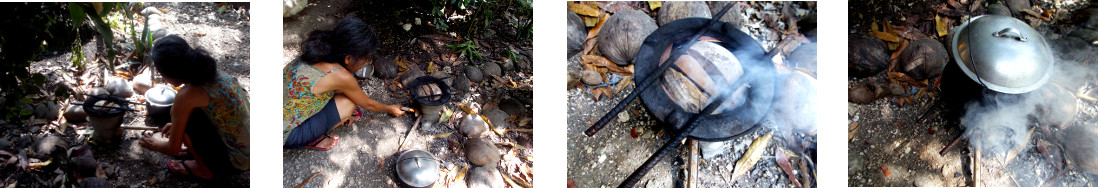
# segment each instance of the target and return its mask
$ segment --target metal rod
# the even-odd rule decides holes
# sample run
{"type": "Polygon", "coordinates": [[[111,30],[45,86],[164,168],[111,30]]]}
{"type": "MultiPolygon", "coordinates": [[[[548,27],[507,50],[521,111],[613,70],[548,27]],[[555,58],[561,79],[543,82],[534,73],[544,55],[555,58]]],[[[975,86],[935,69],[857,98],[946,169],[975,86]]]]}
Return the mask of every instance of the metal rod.
{"type": "MultiPolygon", "coordinates": [[[[735,91],[731,89],[721,90],[721,94],[713,98],[710,101],[699,113],[695,114],[689,118],[681,132],[664,144],[657,152],[647,159],[644,163],[622,182],[618,187],[623,188],[632,187],[666,155],[672,150],[678,147],[681,143],[680,141],[688,137],[693,130],[697,127],[697,121],[703,116],[710,114],[721,106],[726,98],[727,98],[735,91]]],[[[751,78],[746,78],[735,81],[731,88],[740,88],[737,87],[747,83],[751,78]]]]}
{"type": "MultiPolygon", "coordinates": [[[[100,108],[104,108],[120,110],[137,111],[137,110],[129,108],[118,107],[106,106],[92,105],[88,105],[88,106],[100,108]]],[[[85,106],[85,104],[83,103],[69,103],[71,104],[85,106]]]]}
{"type": "Polygon", "coordinates": [[[587,129],[584,133],[589,137],[594,135],[613,119],[632,101],[636,98],[638,94],[649,88],[662,78],[661,74],[674,65],[674,61],[679,57],[705,33],[726,13],[732,6],[731,4],[725,6],[715,17],[707,22],[704,27],[700,29],[683,45],[676,47],[673,51],[672,55],[648,77],[640,82],[637,83],[637,87],[613,108],[603,116],[594,124],[587,129]]]}

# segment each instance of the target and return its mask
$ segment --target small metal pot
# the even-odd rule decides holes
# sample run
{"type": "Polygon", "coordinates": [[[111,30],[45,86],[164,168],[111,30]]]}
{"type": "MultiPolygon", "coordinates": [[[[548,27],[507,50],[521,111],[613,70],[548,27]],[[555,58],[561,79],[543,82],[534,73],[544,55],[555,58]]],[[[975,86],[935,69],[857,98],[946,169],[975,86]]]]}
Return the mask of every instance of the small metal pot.
{"type": "Polygon", "coordinates": [[[147,116],[153,120],[158,125],[163,125],[171,121],[170,111],[174,103],[174,99],[177,93],[174,89],[166,86],[158,86],[146,91],[145,94],[147,106],[147,116]]]}
{"type": "Polygon", "coordinates": [[[954,60],[963,72],[972,80],[989,89],[999,92],[1011,94],[1018,94],[1033,91],[1047,83],[1055,64],[1051,50],[1045,39],[1035,30],[1023,22],[1009,16],[991,15],[976,16],[955,29],[951,43],[951,50],[954,60]]]}
{"type": "Polygon", "coordinates": [[[430,153],[423,150],[413,149],[401,153],[396,164],[396,172],[401,182],[410,187],[429,187],[437,181],[439,177],[440,164],[433,154],[430,153]]]}

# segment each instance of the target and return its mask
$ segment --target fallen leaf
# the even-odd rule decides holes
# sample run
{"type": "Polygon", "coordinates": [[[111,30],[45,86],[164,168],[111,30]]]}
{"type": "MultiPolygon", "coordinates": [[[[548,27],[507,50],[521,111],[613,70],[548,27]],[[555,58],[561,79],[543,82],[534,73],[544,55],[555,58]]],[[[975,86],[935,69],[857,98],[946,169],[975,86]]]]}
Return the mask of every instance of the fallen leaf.
{"type": "Polygon", "coordinates": [[[621,67],[614,63],[610,60],[602,56],[594,55],[582,55],[581,63],[588,64],[598,67],[607,69],[607,71],[621,75],[632,75],[633,72],[621,67]]]}
{"type": "MultiPolygon", "coordinates": [[[[948,34],[945,22],[943,22],[942,18],[938,15],[935,16],[936,26],[936,30],[938,34],[939,38],[948,34]]],[[[953,2],[953,0],[948,0],[951,2],[953,2]]]]}
{"type": "Polygon", "coordinates": [[[453,110],[444,107],[441,113],[441,115],[438,122],[436,123],[441,124],[445,122],[450,119],[450,118],[453,114],[453,110]]]}
{"type": "Polygon", "coordinates": [[[860,123],[855,121],[850,124],[848,128],[848,140],[852,140],[854,138],[854,134],[858,128],[859,124],[860,123]]]}
{"type": "Polygon", "coordinates": [[[595,50],[594,50],[597,44],[597,37],[593,37],[586,40],[584,49],[581,53],[581,54],[588,55],[593,55],[595,54],[595,50]]]}
{"type": "Polygon", "coordinates": [[[744,153],[742,157],[736,162],[731,179],[734,180],[744,174],[752,168],[761,157],[765,150],[772,136],[772,131],[760,137],[755,139],[749,147],[744,153]]]}
{"type": "Polygon", "coordinates": [[[796,155],[789,151],[779,147],[779,151],[775,152],[778,164],[781,168],[786,174],[795,187],[803,187],[799,181],[794,174],[794,172],[790,163],[791,155],[795,156],[796,155]]]}
{"type": "Polygon", "coordinates": [[[26,165],[26,168],[35,169],[43,167],[49,165],[51,162],[52,164],[52,158],[48,160],[43,162],[30,163],[26,165]]]}
{"type": "Polygon", "coordinates": [[[443,138],[449,137],[449,136],[453,134],[453,132],[445,132],[447,133],[443,133],[437,134],[432,136],[432,139],[443,138]]]}
{"type": "Polygon", "coordinates": [[[962,8],[962,5],[955,0],[947,0],[947,4],[950,6],[954,7],[955,8],[962,8]]]}
{"type": "Polygon", "coordinates": [[[587,5],[581,4],[569,4],[569,5],[568,9],[580,15],[594,17],[598,17],[599,15],[599,11],[587,5]]]}
{"type": "Polygon", "coordinates": [[[452,181],[455,182],[459,180],[459,179],[463,179],[468,169],[467,170],[467,166],[463,165],[459,167],[458,174],[456,175],[452,181]]]}
{"type": "Polygon", "coordinates": [[[1079,98],[1092,102],[1098,102],[1098,88],[1093,88],[1077,95],[1079,98]]]}
{"type": "Polygon", "coordinates": [[[303,187],[314,178],[320,174],[319,170],[318,172],[315,172],[309,177],[304,180],[296,186],[294,187],[297,188],[301,188],[303,187]]]}
{"type": "Polygon", "coordinates": [[[660,1],[647,1],[649,5],[650,9],[654,11],[656,9],[661,7],[662,6],[662,2],[660,1]]]}
{"type": "Polygon", "coordinates": [[[876,37],[888,42],[900,42],[900,38],[894,34],[883,32],[872,32],[872,34],[876,37]]]}
{"type": "Polygon", "coordinates": [[[883,165],[882,164],[881,169],[883,173],[885,177],[886,175],[886,177],[890,175],[891,173],[888,168],[887,166],[883,165]]]}
{"type": "Polygon", "coordinates": [[[588,35],[585,39],[590,39],[597,36],[599,33],[603,25],[610,16],[604,13],[599,16],[599,19],[595,25],[590,31],[589,29],[588,35]]]}
{"type": "Polygon", "coordinates": [[[499,172],[501,176],[511,187],[524,188],[526,187],[524,186],[523,186],[515,182],[510,176],[511,175],[503,174],[503,172],[499,172]]]}

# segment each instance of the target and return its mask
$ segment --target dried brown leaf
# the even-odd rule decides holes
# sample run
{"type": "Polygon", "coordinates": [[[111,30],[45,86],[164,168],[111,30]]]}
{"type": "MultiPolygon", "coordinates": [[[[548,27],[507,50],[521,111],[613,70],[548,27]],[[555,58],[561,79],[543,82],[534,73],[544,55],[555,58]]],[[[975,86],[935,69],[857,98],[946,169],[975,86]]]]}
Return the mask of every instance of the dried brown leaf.
{"type": "Polygon", "coordinates": [[[875,32],[875,31],[871,33],[876,37],[888,42],[900,42],[900,38],[894,34],[885,32],[875,32]]]}
{"type": "Polygon", "coordinates": [[[619,66],[610,60],[602,56],[592,55],[582,55],[581,63],[588,64],[598,67],[607,69],[607,71],[621,75],[632,75],[633,72],[624,68],[619,66]]]}
{"type": "Polygon", "coordinates": [[[599,16],[599,19],[593,28],[589,31],[587,36],[586,39],[590,39],[596,37],[599,33],[603,25],[610,16],[611,15],[607,14],[604,13],[599,16]]]}
{"type": "Polygon", "coordinates": [[[598,17],[599,15],[599,11],[595,9],[588,5],[582,4],[569,4],[569,5],[568,9],[580,15],[594,17],[598,17]]]}
{"type": "Polygon", "coordinates": [[[794,172],[790,163],[791,155],[796,156],[791,152],[781,148],[775,152],[776,157],[779,167],[785,172],[789,179],[795,187],[803,187],[799,181],[794,174],[794,172]]]}
{"type": "MultiPolygon", "coordinates": [[[[944,36],[948,34],[947,27],[946,23],[945,23],[939,15],[936,15],[935,17],[936,25],[935,23],[937,33],[939,37],[940,37],[944,36]]],[[[949,0],[950,2],[954,2],[955,3],[953,0],[949,0]]]]}
{"type": "Polygon", "coordinates": [[[742,157],[736,162],[731,179],[734,180],[753,168],[764,152],[768,144],[771,139],[773,133],[771,132],[760,137],[755,139],[749,147],[744,153],[742,157]]]}

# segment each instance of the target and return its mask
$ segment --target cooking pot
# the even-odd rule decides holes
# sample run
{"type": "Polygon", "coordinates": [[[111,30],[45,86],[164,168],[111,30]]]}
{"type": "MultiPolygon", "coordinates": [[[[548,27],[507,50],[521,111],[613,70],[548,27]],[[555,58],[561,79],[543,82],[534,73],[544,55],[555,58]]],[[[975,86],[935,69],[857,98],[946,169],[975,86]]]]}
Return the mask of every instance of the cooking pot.
{"type": "Polygon", "coordinates": [[[1009,16],[991,15],[981,15],[973,18],[957,27],[952,35],[951,50],[954,60],[967,77],[985,87],[994,91],[1010,94],[1018,94],[1033,91],[1047,83],[1055,64],[1051,50],[1045,39],[1035,30],[1023,22],[1009,16]]]}
{"type": "Polygon", "coordinates": [[[406,185],[413,187],[428,187],[434,184],[438,180],[440,168],[438,160],[434,156],[434,155],[423,150],[413,149],[401,153],[396,164],[396,172],[400,181],[406,185]]]}
{"type": "MultiPolygon", "coordinates": [[[[635,63],[635,81],[640,82],[650,76],[664,76],[668,78],[667,72],[674,71],[700,73],[709,76],[705,84],[700,84],[693,88],[742,89],[742,91],[736,91],[715,113],[700,115],[696,129],[688,134],[691,139],[706,141],[720,141],[727,140],[754,127],[771,108],[776,90],[776,68],[770,59],[766,58],[765,51],[760,44],[748,35],[738,29],[732,24],[721,22],[713,25],[700,39],[708,39],[694,44],[710,42],[723,48],[732,54],[722,56],[734,58],[737,63],[730,61],[712,61],[693,67],[678,67],[683,70],[668,69],[665,75],[656,75],[655,73],[667,48],[673,45],[681,45],[710,20],[703,18],[687,18],[674,21],[662,26],[647,37],[639,50],[635,63]],[[739,88],[728,88],[737,79],[748,79],[746,86],[739,88]],[[713,66],[731,65],[731,69],[721,70],[713,66]]],[[[658,83],[663,89],[646,89],[640,95],[646,107],[655,117],[668,124],[673,131],[681,131],[690,117],[697,115],[698,111],[689,109],[671,97],[677,92],[669,92],[669,83],[658,83]]],[[[686,52],[682,57],[695,56],[686,52]]],[[[699,76],[687,76],[698,81],[699,76]]],[[[706,93],[721,93],[714,91],[706,91],[706,93]]]]}
{"type": "Polygon", "coordinates": [[[148,90],[145,92],[146,102],[148,107],[147,110],[147,116],[153,120],[154,124],[161,126],[171,121],[170,111],[174,103],[174,99],[177,93],[173,88],[161,85],[148,90]]]}

